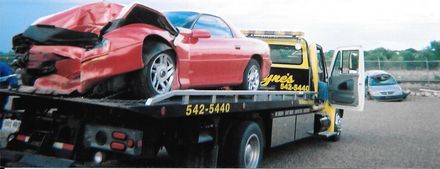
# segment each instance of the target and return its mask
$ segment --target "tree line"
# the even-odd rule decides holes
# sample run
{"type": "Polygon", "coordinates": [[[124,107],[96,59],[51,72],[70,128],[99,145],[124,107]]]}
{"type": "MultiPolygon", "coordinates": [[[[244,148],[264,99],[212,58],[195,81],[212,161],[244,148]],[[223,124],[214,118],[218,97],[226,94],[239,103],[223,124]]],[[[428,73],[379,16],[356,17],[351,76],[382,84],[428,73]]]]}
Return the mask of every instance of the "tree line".
{"type": "MultiPolygon", "coordinates": [[[[384,62],[390,61],[395,62],[385,65],[389,68],[398,67],[403,68],[408,70],[417,69],[426,69],[427,66],[425,62],[419,62],[422,61],[428,61],[428,65],[429,69],[438,69],[440,66],[438,61],[440,60],[440,41],[431,41],[429,45],[422,50],[418,50],[411,48],[403,50],[390,50],[382,47],[371,50],[365,51],[364,54],[366,62],[366,67],[373,66],[379,62],[383,61],[384,62]],[[402,62],[404,61],[412,61],[410,62],[402,62]],[[435,60],[437,62],[431,62],[435,60]]],[[[326,60],[329,62],[331,58],[334,52],[335,51],[331,50],[326,52],[326,60]]]]}

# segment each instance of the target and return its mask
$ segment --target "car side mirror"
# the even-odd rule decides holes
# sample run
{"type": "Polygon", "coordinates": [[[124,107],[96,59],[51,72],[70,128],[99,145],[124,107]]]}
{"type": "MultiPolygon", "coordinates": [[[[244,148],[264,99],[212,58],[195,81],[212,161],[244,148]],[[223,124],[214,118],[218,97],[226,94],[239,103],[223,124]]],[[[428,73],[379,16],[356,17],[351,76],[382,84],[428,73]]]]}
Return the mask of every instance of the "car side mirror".
{"type": "Polygon", "coordinates": [[[211,33],[208,31],[204,29],[193,29],[192,32],[192,37],[195,38],[209,38],[211,37],[211,33]]]}

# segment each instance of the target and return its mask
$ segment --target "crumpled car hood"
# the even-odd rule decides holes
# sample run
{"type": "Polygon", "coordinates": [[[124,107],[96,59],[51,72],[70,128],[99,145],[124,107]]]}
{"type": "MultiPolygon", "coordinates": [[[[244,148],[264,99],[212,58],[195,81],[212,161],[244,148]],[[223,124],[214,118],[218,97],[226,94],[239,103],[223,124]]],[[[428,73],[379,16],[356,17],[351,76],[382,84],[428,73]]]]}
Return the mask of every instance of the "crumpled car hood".
{"type": "Polygon", "coordinates": [[[94,3],[76,7],[54,14],[40,18],[31,25],[49,25],[60,28],[81,32],[88,32],[96,34],[99,34],[101,29],[110,21],[115,19],[120,13],[124,6],[119,4],[114,3],[98,2],[99,3],[94,3]]]}
{"type": "Polygon", "coordinates": [[[19,46],[23,43],[24,39],[30,39],[38,45],[64,45],[81,47],[86,48],[92,48],[99,39],[99,36],[118,28],[136,22],[153,25],[160,28],[168,31],[172,34],[176,36],[178,31],[161,12],[137,3],[125,6],[115,3],[98,2],[76,7],[51,15],[40,18],[36,21],[21,34],[14,37],[13,41],[14,47],[19,46]]]}
{"type": "Polygon", "coordinates": [[[139,60],[129,66],[124,66],[114,69],[110,62],[116,58],[125,58],[124,53],[128,51],[127,55],[133,56],[133,52],[136,56],[141,56],[141,44],[144,37],[136,38],[132,38],[130,43],[136,45],[129,49],[125,50],[109,47],[118,44],[124,44],[129,43],[127,39],[128,35],[137,37],[136,33],[129,34],[129,33],[118,35],[118,31],[130,30],[130,27],[138,25],[137,29],[150,29],[162,32],[167,31],[171,34],[170,38],[177,35],[178,31],[161,12],[138,3],[124,6],[119,4],[114,3],[98,2],[72,8],[49,16],[43,17],[34,22],[25,32],[14,37],[13,42],[14,50],[18,59],[17,63],[18,67],[25,68],[29,74],[36,78],[33,82],[31,81],[24,85],[32,85],[39,89],[43,89],[44,93],[70,94],[76,91],[80,93],[84,93],[99,82],[121,74],[133,71],[142,68],[142,60],[137,57],[139,60]],[[82,61],[89,56],[100,58],[92,62],[84,62],[82,61]],[[96,74],[92,77],[83,75],[91,72],[96,74]],[[90,65],[85,69],[86,65],[90,65]]]}

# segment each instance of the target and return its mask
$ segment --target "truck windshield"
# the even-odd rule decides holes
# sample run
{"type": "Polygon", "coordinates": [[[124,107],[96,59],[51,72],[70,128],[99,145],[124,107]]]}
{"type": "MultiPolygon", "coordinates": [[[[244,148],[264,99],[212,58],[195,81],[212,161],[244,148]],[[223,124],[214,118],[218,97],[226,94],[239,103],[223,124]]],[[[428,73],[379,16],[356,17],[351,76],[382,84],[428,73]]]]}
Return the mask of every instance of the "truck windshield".
{"type": "Polygon", "coordinates": [[[166,12],[165,15],[172,24],[176,27],[180,27],[190,29],[198,15],[199,15],[199,13],[193,12],[166,12]]]}
{"type": "Polygon", "coordinates": [[[380,74],[382,75],[377,75],[370,77],[369,78],[368,85],[371,86],[380,86],[389,85],[393,85],[397,84],[397,81],[391,76],[387,74],[380,74]]]}
{"type": "Polygon", "coordinates": [[[273,63],[286,64],[301,64],[302,62],[302,58],[303,54],[301,49],[299,50],[295,49],[295,47],[294,46],[286,45],[270,45],[271,54],[271,58],[273,63]]]}

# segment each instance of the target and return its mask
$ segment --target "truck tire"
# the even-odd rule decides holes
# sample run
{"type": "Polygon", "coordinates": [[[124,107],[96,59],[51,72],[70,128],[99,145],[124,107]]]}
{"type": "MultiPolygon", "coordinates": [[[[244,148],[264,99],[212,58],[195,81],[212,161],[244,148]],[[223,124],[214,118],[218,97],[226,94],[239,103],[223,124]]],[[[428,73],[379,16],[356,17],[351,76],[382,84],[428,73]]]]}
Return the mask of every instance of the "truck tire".
{"type": "Polygon", "coordinates": [[[258,61],[254,59],[251,59],[245,69],[243,76],[243,82],[241,86],[240,85],[240,89],[245,90],[249,90],[254,91],[259,89],[261,77],[260,72],[260,65],[258,61]]]}
{"type": "Polygon", "coordinates": [[[149,98],[159,94],[163,94],[168,92],[171,90],[176,70],[175,53],[165,47],[160,47],[166,44],[157,43],[153,44],[149,43],[145,46],[153,46],[154,48],[155,51],[148,51],[143,53],[144,68],[137,73],[135,79],[132,84],[133,91],[133,95],[137,98],[149,98]],[[154,46],[159,46],[155,48],[154,46]]]}
{"type": "Polygon", "coordinates": [[[263,157],[264,140],[262,132],[259,125],[257,123],[249,121],[245,121],[237,126],[236,130],[231,130],[227,138],[224,151],[225,152],[224,157],[223,165],[226,167],[251,168],[258,168],[263,157]]]}
{"type": "Polygon", "coordinates": [[[342,112],[340,110],[336,110],[335,117],[335,123],[334,132],[336,132],[336,134],[327,138],[330,141],[334,141],[332,142],[339,141],[342,133],[342,128],[343,124],[342,117],[342,112]]]}

